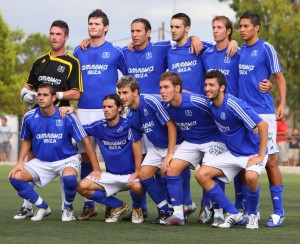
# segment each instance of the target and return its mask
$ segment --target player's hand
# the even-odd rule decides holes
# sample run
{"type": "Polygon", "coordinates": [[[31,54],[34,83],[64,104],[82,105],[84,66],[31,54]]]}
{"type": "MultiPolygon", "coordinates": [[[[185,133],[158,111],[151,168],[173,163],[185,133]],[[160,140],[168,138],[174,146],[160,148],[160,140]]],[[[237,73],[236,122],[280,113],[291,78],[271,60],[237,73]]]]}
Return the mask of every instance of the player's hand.
{"type": "Polygon", "coordinates": [[[253,134],[258,134],[259,130],[258,132],[258,127],[257,126],[252,130],[253,134]]]}
{"type": "Polygon", "coordinates": [[[263,81],[259,82],[259,89],[262,93],[266,93],[270,91],[272,87],[272,82],[268,81],[270,80],[264,79],[263,81]]]}
{"type": "Polygon", "coordinates": [[[247,168],[253,165],[262,163],[264,159],[264,156],[253,156],[249,158],[248,161],[246,168],[247,168]]]}
{"type": "Polygon", "coordinates": [[[278,106],[278,107],[276,115],[276,120],[279,121],[283,120],[283,119],[285,116],[285,106],[281,104],[278,106]]]}
{"type": "Polygon", "coordinates": [[[198,56],[203,48],[203,45],[200,39],[196,36],[192,36],[191,39],[191,52],[196,54],[198,56]]]}
{"type": "Polygon", "coordinates": [[[20,164],[17,163],[10,172],[8,178],[14,178],[17,171],[21,171],[21,175],[24,175],[24,169],[23,164],[24,163],[20,164]]]}
{"type": "Polygon", "coordinates": [[[67,114],[70,114],[74,112],[74,108],[70,106],[64,106],[59,108],[60,115],[63,119],[67,114]]]}
{"type": "Polygon", "coordinates": [[[127,46],[128,50],[132,52],[134,51],[134,47],[135,47],[133,43],[131,41],[127,46]]]}
{"type": "Polygon", "coordinates": [[[164,177],[166,176],[167,168],[168,170],[171,161],[173,157],[173,155],[171,154],[167,154],[165,158],[163,159],[161,167],[161,176],[164,177]]]}
{"type": "Polygon", "coordinates": [[[133,184],[134,184],[135,181],[138,177],[138,172],[136,171],[133,173],[132,173],[128,180],[128,184],[129,186],[133,184]]]}
{"type": "Polygon", "coordinates": [[[232,39],[229,43],[228,48],[227,46],[227,50],[226,52],[227,56],[232,57],[237,53],[238,49],[238,45],[237,41],[233,40],[232,39]]]}
{"type": "Polygon", "coordinates": [[[82,48],[85,52],[87,49],[87,48],[90,44],[91,43],[90,38],[87,38],[83,40],[80,44],[81,50],[82,48]]]}
{"type": "Polygon", "coordinates": [[[98,181],[101,179],[101,171],[97,170],[93,170],[89,175],[90,178],[95,180],[98,181]]]}
{"type": "Polygon", "coordinates": [[[26,104],[30,105],[34,104],[37,96],[37,92],[32,91],[26,88],[22,88],[21,91],[21,95],[22,99],[26,104]]]}

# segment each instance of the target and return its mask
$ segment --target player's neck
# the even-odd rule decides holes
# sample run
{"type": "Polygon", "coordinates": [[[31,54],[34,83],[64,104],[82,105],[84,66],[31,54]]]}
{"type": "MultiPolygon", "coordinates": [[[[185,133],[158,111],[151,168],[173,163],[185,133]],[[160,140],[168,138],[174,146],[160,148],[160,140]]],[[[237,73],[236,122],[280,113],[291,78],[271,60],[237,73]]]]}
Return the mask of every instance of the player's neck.
{"type": "Polygon", "coordinates": [[[177,93],[173,100],[170,102],[173,107],[179,107],[181,105],[182,101],[182,93],[177,93]]]}
{"type": "Polygon", "coordinates": [[[119,123],[120,119],[120,117],[118,116],[112,120],[107,121],[107,124],[110,126],[108,127],[113,127],[117,125],[119,123]]]}
{"type": "Polygon", "coordinates": [[[251,46],[255,44],[257,41],[258,43],[259,37],[257,35],[252,38],[248,40],[246,40],[246,44],[247,46],[251,46]]]}
{"type": "Polygon", "coordinates": [[[220,51],[228,47],[229,43],[229,40],[227,39],[225,39],[219,42],[216,42],[216,48],[219,52],[220,51]]]}
{"type": "Polygon", "coordinates": [[[141,45],[137,46],[135,46],[135,50],[136,48],[138,51],[142,51],[143,50],[148,46],[149,42],[149,41],[146,42],[141,45]]]}
{"type": "Polygon", "coordinates": [[[68,51],[64,48],[66,47],[62,48],[58,50],[51,50],[50,54],[52,55],[50,56],[56,57],[65,55],[67,52],[68,51]]]}
{"type": "Polygon", "coordinates": [[[181,39],[177,41],[176,42],[177,46],[179,46],[180,47],[185,45],[188,41],[188,36],[187,35],[185,36],[181,39]]]}
{"type": "Polygon", "coordinates": [[[54,113],[55,115],[55,107],[54,105],[46,108],[40,108],[40,110],[42,114],[43,115],[48,117],[53,115],[54,113]]]}
{"type": "Polygon", "coordinates": [[[137,110],[139,106],[140,102],[140,95],[136,96],[138,97],[135,97],[134,101],[130,107],[132,109],[137,110]]]}
{"type": "Polygon", "coordinates": [[[89,44],[93,47],[97,47],[103,45],[105,42],[105,37],[103,36],[104,37],[96,38],[91,38],[90,41],[92,42],[89,44]]]}
{"type": "Polygon", "coordinates": [[[222,104],[224,100],[224,95],[225,97],[224,93],[219,93],[218,97],[217,97],[213,100],[213,104],[217,107],[220,107],[222,104]]]}

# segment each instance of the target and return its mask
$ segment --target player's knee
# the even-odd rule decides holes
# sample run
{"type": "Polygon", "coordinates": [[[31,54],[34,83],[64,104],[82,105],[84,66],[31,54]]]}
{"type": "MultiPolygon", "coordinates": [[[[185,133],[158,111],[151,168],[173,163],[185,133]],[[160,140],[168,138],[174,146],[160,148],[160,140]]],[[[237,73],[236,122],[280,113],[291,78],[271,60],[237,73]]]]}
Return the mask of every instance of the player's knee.
{"type": "Polygon", "coordinates": [[[207,172],[205,170],[201,170],[201,168],[200,168],[195,175],[195,177],[198,182],[201,186],[207,181],[208,177],[207,172]]]}
{"type": "Polygon", "coordinates": [[[134,194],[139,195],[143,194],[144,191],[142,186],[140,182],[136,182],[130,186],[130,189],[134,194]]]}
{"type": "Polygon", "coordinates": [[[257,188],[258,184],[258,175],[257,173],[252,171],[247,171],[249,172],[246,172],[245,176],[247,185],[251,190],[255,190],[257,188]]]}

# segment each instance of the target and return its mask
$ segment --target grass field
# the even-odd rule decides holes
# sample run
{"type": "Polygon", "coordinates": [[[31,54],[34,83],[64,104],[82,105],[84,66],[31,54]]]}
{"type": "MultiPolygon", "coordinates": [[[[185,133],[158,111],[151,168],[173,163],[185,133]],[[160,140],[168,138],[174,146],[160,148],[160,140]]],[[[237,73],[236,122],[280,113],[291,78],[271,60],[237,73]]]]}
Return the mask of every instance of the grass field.
{"type": "MultiPolygon", "coordinates": [[[[295,174],[284,174],[285,189],[284,193],[285,203],[286,219],[283,225],[278,228],[266,228],[264,225],[272,211],[271,202],[266,175],[265,173],[261,178],[261,198],[260,209],[261,217],[259,230],[246,230],[245,227],[235,226],[230,229],[214,229],[207,225],[202,225],[196,224],[199,210],[199,200],[202,194],[200,188],[195,181],[195,179],[192,179],[192,193],[194,201],[197,203],[197,212],[190,216],[189,223],[184,226],[168,226],[170,227],[149,224],[149,221],[157,217],[156,208],[149,197],[148,199],[148,206],[149,216],[147,221],[142,224],[133,224],[130,222],[104,223],[104,206],[97,204],[98,212],[98,216],[88,221],[83,222],[75,221],[67,223],[61,222],[61,216],[60,211],[61,199],[57,180],[38,191],[47,202],[52,210],[52,215],[39,222],[34,222],[29,219],[16,221],[12,217],[21,205],[22,201],[10,184],[7,178],[8,173],[11,168],[10,166],[4,166],[0,168],[0,243],[103,243],[191,243],[297,243],[300,239],[299,229],[300,227],[300,195],[299,190],[300,184],[300,176],[295,174]]],[[[74,205],[75,213],[80,214],[82,206],[82,197],[77,195],[74,205]]],[[[117,196],[129,204],[131,203],[128,192],[123,192],[117,196]]],[[[226,191],[232,199],[233,193],[232,183],[227,187],[226,191]]]]}

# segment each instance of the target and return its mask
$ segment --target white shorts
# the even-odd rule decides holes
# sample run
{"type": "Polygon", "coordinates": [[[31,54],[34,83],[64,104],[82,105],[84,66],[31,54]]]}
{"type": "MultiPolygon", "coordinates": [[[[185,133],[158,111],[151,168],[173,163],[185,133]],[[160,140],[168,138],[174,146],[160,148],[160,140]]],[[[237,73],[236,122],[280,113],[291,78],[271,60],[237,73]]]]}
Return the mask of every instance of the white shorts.
{"type": "MultiPolygon", "coordinates": [[[[86,178],[97,184],[101,186],[105,189],[106,193],[107,198],[108,197],[118,192],[123,191],[129,190],[128,181],[128,180],[131,175],[132,174],[122,175],[117,175],[105,172],[103,173],[101,173],[101,179],[98,181],[93,179],[88,176],[86,178]]],[[[135,182],[139,182],[138,178],[137,180],[136,178],[135,182]]]]}
{"type": "Polygon", "coordinates": [[[147,154],[147,150],[150,146],[154,146],[152,144],[148,139],[146,135],[147,134],[143,134],[142,139],[141,137],[142,147],[142,153],[143,155],[147,154]]]}
{"type": "Polygon", "coordinates": [[[211,142],[200,144],[192,143],[185,141],[183,141],[178,147],[175,152],[173,158],[174,158],[186,161],[190,164],[190,168],[195,169],[201,162],[203,158],[206,153],[212,153],[216,155],[223,153],[228,150],[225,144],[224,143],[216,142],[211,142]]]}
{"type": "Polygon", "coordinates": [[[259,115],[263,120],[267,122],[269,126],[268,131],[268,154],[274,154],[278,152],[279,151],[276,143],[277,127],[275,114],[259,114],[259,115]]]}
{"type": "Polygon", "coordinates": [[[62,160],[51,162],[42,161],[36,158],[24,163],[24,166],[28,172],[32,175],[33,179],[33,181],[37,186],[42,187],[46,185],[52,181],[58,176],[62,176],[63,170],[68,167],[71,167],[78,171],[80,163],[79,155],[75,155],[68,158],[62,160]]]}
{"type": "Polygon", "coordinates": [[[246,169],[246,171],[252,171],[257,172],[259,176],[260,175],[265,167],[268,157],[268,155],[266,155],[261,163],[253,165],[250,167],[246,168],[248,161],[251,156],[243,156],[239,157],[235,156],[228,150],[222,154],[217,155],[209,154],[211,153],[206,153],[203,159],[203,165],[209,166],[223,171],[224,176],[219,177],[217,178],[224,182],[228,183],[239,173],[241,169],[246,169]]]}
{"type": "MultiPolygon", "coordinates": [[[[82,125],[85,125],[90,124],[96,121],[101,120],[105,118],[104,116],[103,109],[78,109],[77,112],[77,116],[82,125]]],[[[78,146],[78,153],[85,153],[86,151],[86,150],[83,143],[79,141],[78,146]]],[[[90,136],[90,139],[94,149],[95,151],[97,144],[96,140],[94,137],[90,136]]]]}

